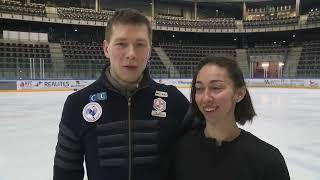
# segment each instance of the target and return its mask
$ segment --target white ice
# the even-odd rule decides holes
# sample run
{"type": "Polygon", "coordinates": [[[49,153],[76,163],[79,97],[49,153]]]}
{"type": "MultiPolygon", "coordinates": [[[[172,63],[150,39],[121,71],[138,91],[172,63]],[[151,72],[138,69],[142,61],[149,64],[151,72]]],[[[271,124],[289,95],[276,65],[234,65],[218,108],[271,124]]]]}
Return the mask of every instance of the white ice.
{"type": "MultiPolygon", "coordinates": [[[[53,159],[57,140],[58,126],[60,119],[62,109],[65,99],[70,92],[33,92],[31,93],[0,93],[0,180],[48,180],[52,179],[53,165],[53,159]]],[[[283,89],[261,88],[251,88],[250,91],[256,111],[258,115],[251,124],[246,125],[242,127],[260,138],[277,147],[282,153],[286,161],[289,171],[292,180],[320,180],[320,90],[302,89],[283,89]]],[[[188,98],[190,89],[180,89],[188,98]]]]}

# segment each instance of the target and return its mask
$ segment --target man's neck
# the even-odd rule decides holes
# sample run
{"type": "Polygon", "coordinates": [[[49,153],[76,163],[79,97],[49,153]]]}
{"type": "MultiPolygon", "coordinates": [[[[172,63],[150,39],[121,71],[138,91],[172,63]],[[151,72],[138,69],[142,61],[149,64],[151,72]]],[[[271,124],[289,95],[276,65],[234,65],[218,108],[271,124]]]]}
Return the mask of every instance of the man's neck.
{"type": "Polygon", "coordinates": [[[110,68],[109,70],[110,76],[113,80],[113,83],[112,84],[118,89],[125,89],[130,91],[135,89],[139,87],[139,84],[142,79],[143,75],[143,73],[137,80],[137,81],[132,82],[128,82],[124,81],[119,78],[118,77],[110,68]]]}

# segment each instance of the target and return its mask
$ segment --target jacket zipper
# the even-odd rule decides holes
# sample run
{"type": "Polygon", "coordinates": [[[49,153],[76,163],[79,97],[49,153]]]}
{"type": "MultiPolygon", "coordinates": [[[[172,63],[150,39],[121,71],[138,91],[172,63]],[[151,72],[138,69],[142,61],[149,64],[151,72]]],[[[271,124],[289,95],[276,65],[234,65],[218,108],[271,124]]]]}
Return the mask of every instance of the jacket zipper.
{"type": "Polygon", "coordinates": [[[132,130],[131,113],[131,97],[129,97],[128,100],[128,146],[129,150],[128,161],[128,180],[131,180],[132,178],[132,130]]]}
{"type": "MultiPolygon", "coordinates": [[[[146,88],[146,86],[144,87],[138,88],[135,92],[128,97],[127,96],[128,105],[127,103],[128,109],[128,152],[129,150],[128,159],[128,180],[132,180],[132,159],[133,155],[132,142],[132,128],[131,111],[131,98],[134,94],[142,89],[146,88]]],[[[117,93],[119,92],[115,90],[111,90],[113,91],[117,93]]]]}
{"type": "Polygon", "coordinates": [[[132,130],[133,126],[132,128],[131,110],[131,103],[132,105],[131,99],[134,94],[143,89],[147,87],[146,86],[144,87],[138,88],[134,93],[129,96],[127,100],[128,100],[128,149],[129,153],[128,158],[128,180],[132,180],[132,175],[133,157],[133,146],[132,137],[133,139],[132,130]]]}

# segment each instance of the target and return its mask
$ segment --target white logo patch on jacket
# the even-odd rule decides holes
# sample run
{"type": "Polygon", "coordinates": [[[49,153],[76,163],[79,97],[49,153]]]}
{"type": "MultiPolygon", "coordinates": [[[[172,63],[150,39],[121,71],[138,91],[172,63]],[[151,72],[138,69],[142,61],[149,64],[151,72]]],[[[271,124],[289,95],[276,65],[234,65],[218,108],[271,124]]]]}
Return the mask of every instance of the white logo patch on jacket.
{"type": "Polygon", "coordinates": [[[162,98],[167,97],[168,97],[168,93],[166,92],[161,91],[157,91],[156,90],[155,95],[157,98],[156,97],[153,101],[153,106],[154,110],[152,110],[151,115],[153,116],[162,117],[166,117],[166,111],[165,113],[166,107],[166,101],[162,98]]]}
{"type": "Polygon", "coordinates": [[[95,102],[91,102],[89,103],[83,108],[83,113],[82,111],[83,117],[87,122],[93,122],[98,121],[102,114],[102,109],[99,103],[95,102]]]}
{"type": "Polygon", "coordinates": [[[168,97],[168,93],[166,92],[160,91],[156,91],[155,94],[155,96],[162,97],[168,97]]]}

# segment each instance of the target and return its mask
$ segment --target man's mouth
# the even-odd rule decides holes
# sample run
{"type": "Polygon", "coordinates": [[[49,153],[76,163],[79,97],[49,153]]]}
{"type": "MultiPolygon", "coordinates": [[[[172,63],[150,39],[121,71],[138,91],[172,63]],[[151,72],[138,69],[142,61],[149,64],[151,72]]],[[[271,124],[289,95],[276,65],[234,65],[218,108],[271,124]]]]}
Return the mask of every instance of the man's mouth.
{"type": "Polygon", "coordinates": [[[124,67],[128,69],[136,69],[137,67],[138,66],[130,65],[125,65],[124,67]]]}

